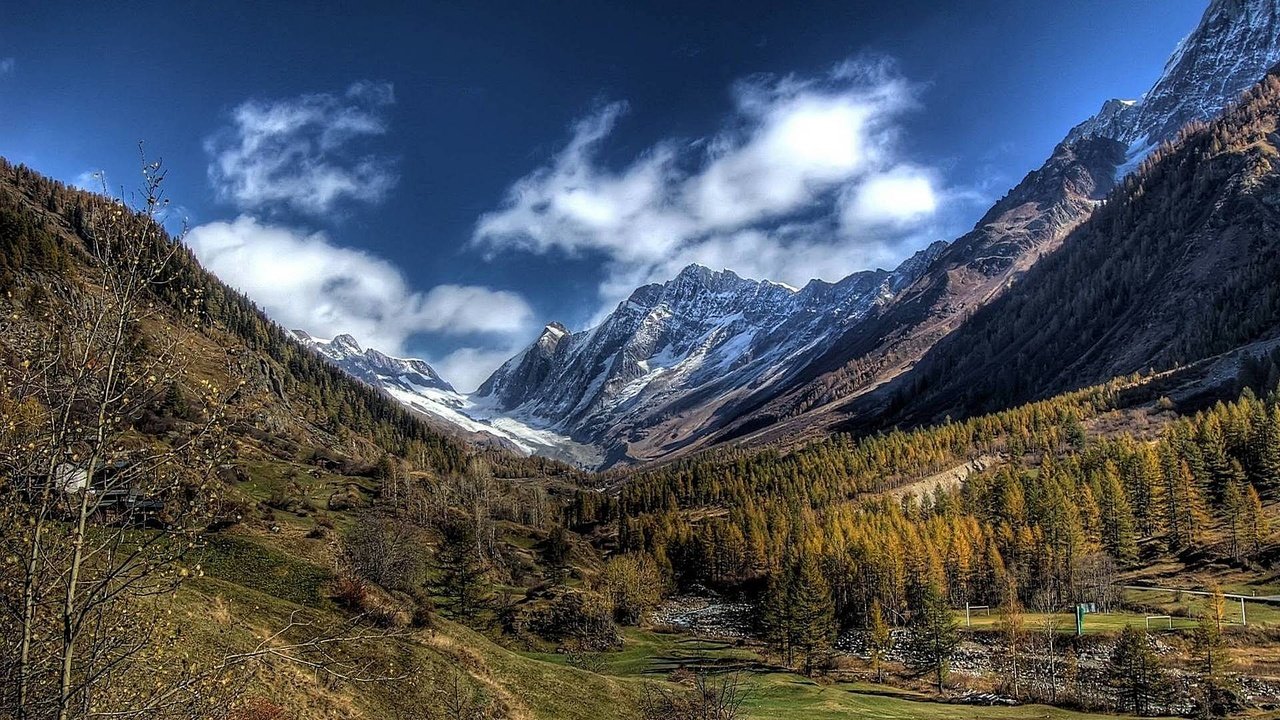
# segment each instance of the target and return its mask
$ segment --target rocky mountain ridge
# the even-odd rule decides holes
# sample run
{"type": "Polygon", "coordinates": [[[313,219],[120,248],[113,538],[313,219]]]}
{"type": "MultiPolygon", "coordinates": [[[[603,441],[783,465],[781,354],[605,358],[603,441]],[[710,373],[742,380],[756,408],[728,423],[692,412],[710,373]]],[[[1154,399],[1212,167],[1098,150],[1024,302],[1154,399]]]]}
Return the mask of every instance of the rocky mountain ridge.
{"type": "Polygon", "coordinates": [[[668,282],[640,287],[596,328],[569,334],[560,324],[549,325],[528,349],[499,368],[479,389],[475,396],[490,400],[495,408],[605,449],[613,460],[650,458],[634,452],[634,442],[673,419],[684,427],[665,432],[659,443],[661,453],[669,452],[735,411],[735,405],[764,389],[787,382],[812,355],[823,353],[838,336],[834,331],[851,326],[877,306],[891,301],[901,289],[911,284],[946,246],[937,243],[915,254],[894,271],[878,270],[855,273],[834,284],[815,279],[799,290],[773,282],[744,279],[727,270],[715,271],[692,264],[668,282]]]}

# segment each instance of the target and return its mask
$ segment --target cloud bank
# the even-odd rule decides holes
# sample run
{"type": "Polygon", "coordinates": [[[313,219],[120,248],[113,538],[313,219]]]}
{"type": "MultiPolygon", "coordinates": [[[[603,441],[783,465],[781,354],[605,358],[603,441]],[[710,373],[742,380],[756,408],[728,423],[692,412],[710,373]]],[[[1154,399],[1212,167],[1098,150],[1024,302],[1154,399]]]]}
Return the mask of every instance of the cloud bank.
{"type": "Polygon", "coordinates": [[[947,195],[937,171],[907,160],[899,142],[901,116],[917,107],[918,88],[901,77],[887,60],[844,62],[818,78],[755,76],[732,87],[733,108],[716,132],[707,137],[659,142],[623,168],[609,168],[600,160],[601,150],[628,108],[625,103],[612,103],[574,124],[567,145],[546,164],[514,183],[497,209],[480,217],[470,244],[492,256],[510,252],[599,254],[606,258],[608,276],[600,290],[605,303],[612,303],[641,283],[668,279],[691,261],[799,285],[814,277],[834,280],[856,270],[895,262],[935,237],[931,225],[947,195]]]}
{"type": "Polygon", "coordinates": [[[204,266],[254,300],[278,323],[323,337],[349,332],[365,345],[396,355],[406,354],[418,335],[459,338],[476,345],[451,352],[439,362],[445,377],[461,388],[474,387],[510,354],[515,338],[523,339],[532,326],[533,311],[520,294],[478,286],[446,284],[418,291],[395,266],[371,253],[339,244],[325,231],[299,227],[280,218],[302,218],[303,224],[334,225],[348,208],[385,201],[397,181],[393,159],[366,151],[370,140],[389,132],[387,112],[394,103],[394,89],[388,82],[360,81],[337,93],[312,93],[290,98],[242,102],[229,113],[226,125],[206,139],[209,180],[218,198],[234,205],[241,213],[234,219],[207,223],[191,229],[186,239],[204,266]]]}
{"type": "Polygon", "coordinates": [[[207,139],[204,148],[209,158],[208,176],[219,198],[244,211],[277,213],[285,209],[313,217],[324,217],[347,202],[374,203],[382,201],[397,181],[393,159],[363,150],[369,139],[387,133],[387,110],[395,103],[393,86],[387,82],[359,81],[340,93],[313,93],[285,99],[244,101],[230,112],[230,125],[207,139]]]}
{"type": "Polygon", "coordinates": [[[350,332],[364,344],[391,353],[404,353],[406,340],[416,333],[459,335],[482,333],[513,333],[528,328],[533,313],[523,298],[514,293],[474,286],[439,285],[425,292],[413,291],[401,272],[390,263],[366,252],[337,246],[322,232],[309,232],[266,223],[244,214],[234,220],[208,223],[192,229],[186,240],[205,267],[258,302],[271,317],[286,327],[303,329],[318,336],[328,337],[350,332]]]}

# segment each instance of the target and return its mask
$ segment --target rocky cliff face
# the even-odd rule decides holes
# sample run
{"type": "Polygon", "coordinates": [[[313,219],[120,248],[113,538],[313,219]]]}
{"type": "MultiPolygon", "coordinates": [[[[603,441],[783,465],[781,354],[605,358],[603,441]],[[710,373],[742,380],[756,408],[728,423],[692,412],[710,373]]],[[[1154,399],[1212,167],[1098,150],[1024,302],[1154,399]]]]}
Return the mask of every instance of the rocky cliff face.
{"type": "Polygon", "coordinates": [[[1210,120],[1256,82],[1280,59],[1280,0],[1212,0],[1196,29],[1181,42],[1168,61],[1160,79],[1138,100],[1108,100],[1096,115],[1073,129],[1067,137],[1068,143],[1092,134],[1117,140],[1127,145],[1130,163],[1143,157],[1161,143],[1171,140],[1187,123],[1210,120]]]}
{"type": "Polygon", "coordinates": [[[562,326],[551,324],[526,351],[504,364],[476,393],[497,409],[605,449],[612,459],[656,457],[712,430],[755,395],[788,380],[812,355],[824,352],[838,336],[838,329],[849,327],[919,277],[946,245],[939,243],[916,254],[895,271],[876,270],[856,273],[834,284],[815,280],[798,290],[778,283],[745,279],[731,272],[691,265],[670,282],[640,287],[596,328],[570,335],[562,326]]]}

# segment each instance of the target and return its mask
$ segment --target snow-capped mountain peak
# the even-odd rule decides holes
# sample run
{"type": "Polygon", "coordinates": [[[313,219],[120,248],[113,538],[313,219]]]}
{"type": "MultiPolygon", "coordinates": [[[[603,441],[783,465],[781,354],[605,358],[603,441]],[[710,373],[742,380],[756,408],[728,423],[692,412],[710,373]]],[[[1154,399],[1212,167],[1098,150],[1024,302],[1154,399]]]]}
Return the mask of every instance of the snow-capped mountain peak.
{"type": "Polygon", "coordinates": [[[427,363],[421,359],[393,357],[374,349],[364,349],[351,334],[340,334],[328,341],[317,338],[301,330],[292,330],[294,337],[348,373],[374,386],[383,386],[390,383],[405,389],[425,388],[454,393],[454,388],[446,381],[427,363]]]}
{"type": "Polygon", "coordinates": [[[1188,122],[1209,120],[1262,77],[1280,58],[1280,0],[1212,0],[1197,28],[1182,41],[1167,62],[1161,76],[1139,100],[1108,100],[1097,114],[1072,130],[1067,137],[1068,142],[1092,135],[1115,139],[1129,146],[1129,162],[1124,170],[1128,170],[1159,144],[1172,138],[1188,122]]]}
{"type": "Polygon", "coordinates": [[[813,280],[800,289],[772,281],[744,278],[729,270],[715,270],[696,264],[685,267],[670,281],[640,286],[594,329],[573,333],[552,324],[525,351],[506,362],[475,393],[501,412],[513,413],[528,422],[600,446],[617,459],[625,453],[644,454],[639,444],[672,446],[698,433],[724,410],[791,378],[809,358],[826,350],[842,331],[910,284],[946,246],[938,242],[907,260],[896,271],[875,270],[856,273],[835,283],[813,280]],[[656,439],[655,425],[671,424],[656,439]]]}
{"type": "MultiPolygon", "coordinates": [[[[423,359],[394,357],[372,348],[365,348],[350,334],[341,334],[328,341],[316,338],[302,330],[292,330],[295,338],[351,376],[385,392],[409,409],[435,422],[482,442],[494,442],[526,454],[537,453],[578,465],[596,466],[601,459],[594,449],[580,445],[569,438],[540,428],[532,427],[518,420],[495,412],[484,402],[457,391],[423,359]]],[[[563,326],[553,323],[544,330],[544,336],[552,337],[568,335],[563,326]]]]}

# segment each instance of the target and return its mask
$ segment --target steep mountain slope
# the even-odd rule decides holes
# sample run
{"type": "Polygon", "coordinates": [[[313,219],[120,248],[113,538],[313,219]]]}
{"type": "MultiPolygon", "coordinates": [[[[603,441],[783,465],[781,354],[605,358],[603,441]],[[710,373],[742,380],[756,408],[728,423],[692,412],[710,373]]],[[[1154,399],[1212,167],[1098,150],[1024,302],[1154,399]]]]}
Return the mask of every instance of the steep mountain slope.
{"type": "MultiPolygon", "coordinates": [[[[175,394],[195,394],[203,380],[225,388],[244,381],[227,413],[237,439],[250,448],[299,453],[304,448],[321,448],[326,455],[366,463],[384,453],[412,451],[424,467],[450,473],[465,467],[469,452],[463,445],[425,425],[399,405],[319,359],[268,318],[246,298],[203,269],[187,249],[173,245],[169,281],[153,287],[158,310],[149,330],[163,337],[183,332],[193,356],[191,373],[172,380],[175,394]],[[189,306],[193,298],[200,298],[200,322],[196,328],[180,317],[176,308],[189,306]]],[[[7,341],[49,321],[33,315],[23,298],[74,293],[98,272],[88,247],[92,241],[91,216],[116,209],[107,199],[62,184],[0,159],[0,301],[5,307],[6,333],[0,334],[0,362],[12,360],[7,341]]]]}
{"type": "Polygon", "coordinates": [[[853,416],[869,421],[885,409],[881,392],[877,403],[859,397],[908,371],[939,340],[963,325],[975,311],[995,299],[1041,258],[1052,253],[1078,224],[1087,219],[1115,184],[1116,178],[1130,172],[1157,144],[1172,140],[1183,123],[1207,119],[1227,106],[1267,71],[1280,55],[1280,4],[1273,0],[1213,0],[1196,29],[1177,48],[1162,76],[1140,101],[1108,101],[1097,115],[1073,129],[1042,168],[1032,173],[990,210],[970,233],[956,241],[915,285],[850,329],[802,373],[802,381],[737,420],[716,439],[748,436],[758,441],[823,432],[853,416]]]}
{"type": "Polygon", "coordinates": [[[1066,139],[1070,142],[1092,134],[1115,139],[1129,145],[1131,159],[1141,159],[1141,155],[1173,137],[1188,122],[1208,120],[1221,111],[1225,100],[1229,102],[1258,80],[1266,70],[1280,60],[1280,0],[1212,0],[1196,30],[1181,42],[1167,62],[1161,77],[1138,101],[1109,100],[1095,116],[1073,129],[1066,139]]]}
{"type": "Polygon", "coordinates": [[[834,339],[833,329],[848,327],[914,281],[944,248],[940,242],[914,256],[892,272],[881,270],[856,273],[835,284],[814,280],[799,290],[771,282],[742,279],[730,271],[715,272],[693,264],[670,282],[640,287],[596,328],[572,334],[559,324],[550,324],[526,351],[506,363],[475,393],[499,411],[605,449],[611,461],[654,458],[697,440],[735,414],[741,404],[762,390],[788,382],[809,356],[825,351],[834,339]]]}
{"type": "Polygon", "coordinates": [[[1193,362],[1251,343],[1276,337],[1280,332],[1280,157],[1280,74],[1272,73],[1221,118],[1206,126],[1193,126],[1177,144],[1156,151],[1091,218],[1065,241],[1061,250],[1038,264],[1019,284],[932,350],[902,389],[900,419],[923,420],[960,408],[970,413],[1149,368],[1162,369],[1193,362]]]}

